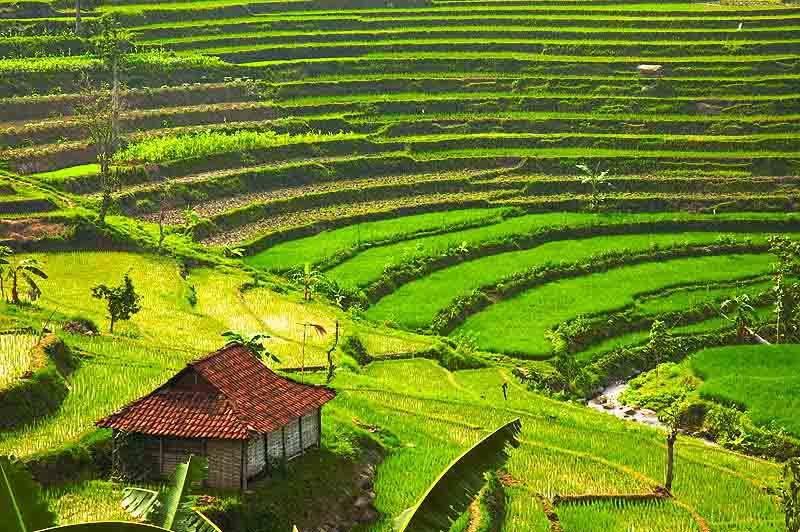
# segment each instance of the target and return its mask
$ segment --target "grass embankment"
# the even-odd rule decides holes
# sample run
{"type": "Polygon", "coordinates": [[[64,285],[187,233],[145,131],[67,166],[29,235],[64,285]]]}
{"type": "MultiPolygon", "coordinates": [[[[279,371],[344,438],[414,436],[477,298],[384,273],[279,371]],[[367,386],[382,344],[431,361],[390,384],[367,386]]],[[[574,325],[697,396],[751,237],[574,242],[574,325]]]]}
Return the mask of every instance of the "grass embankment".
{"type": "MultiPolygon", "coordinates": [[[[513,416],[521,416],[523,445],[513,451],[509,464],[513,486],[504,488],[508,497],[504,530],[541,531],[543,513],[535,500],[535,493],[586,494],[611,494],[626,491],[643,492],[663,478],[663,435],[658,431],[637,427],[608,416],[534,395],[515,383],[508,372],[494,368],[449,373],[428,360],[370,364],[361,374],[340,374],[334,382],[341,392],[332,409],[356,416],[360,420],[392,431],[402,445],[380,466],[376,486],[378,508],[388,516],[396,515],[436,476],[433,471],[461,448],[513,416]],[[509,380],[509,400],[504,402],[500,385],[509,380]]],[[[778,466],[754,460],[743,462],[735,454],[682,440],[677,445],[677,462],[683,465],[674,490],[677,500],[699,511],[713,526],[722,526],[730,520],[745,520],[754,528],[781,519],[770,498],[751,480],[776,477],[778,466]]],[[[665,507],[652,507],[639,520],[634,513],[636,506],[614,512],[604,503],[591,503],[582,510],[586,514],[596,514],[610,530],[627,530],[632,523],[645,531],[692,530],[692,515],[665,507]],[[673,525],[679,528],[658,528],[658,523],[673,525]]],[[[389,520],[366,529],[374,532],[387,530],[389,520]]]]}
{"type": "MultiPolygon", "coordinates": [[[[721,285],[711,284],[704,287],[689,287],[641,298],[637,297],[633,309],[641,313],[655,316],[666,313],[682,311],[704,305],[717,305],[727,298],[744,293],[754,297],[771,287],[771,281],[752,282],[721,285]]],[[[607,352],[619,347],[636,345],[646,343],[649,338],[649,330],[641,330],[627,333],[607,339],[579,352],[575,355],[578,362],[588,362],[597,354],[607,352]]],[[[675,327],[669,330],[674,334],[689,334],[709,332],[732,324],[722,317],[718,316],[697,323],[675,327]]],[[[768,313],[769,309],[756,309],[761,317],[768,313]]]]}
{"type": "Polygon", "coordinates": [[[636,294],[688,283],[703,283],[728,280],[767,273],[773,258],[769,255],[734,255],[726,256],[682,259],[618,268],[605,273],[558,281],[527,291],[516,297],[501,301],[468,318],[453,334],[468,332],[475,335],[481,348],[490,351],[519,354],[532,358],[548,358],[552,348],[545,337],[546,331],[569,319],[582,315],[602,313],[622,308],[633,303],[636,294]]]}
{"type": "MultiPolygon", "coordinates": [[[[685,233],[609,236],[551,242],[528,250],[498,254],[470,261],[435,272],[418,280],[404,285],[371,307],[366,315],[376,321],[394,321],[403,327],[413,329],[425,328],[431,323],[435,315],[451,304],[457,297],[467,295],[474,290],[486,286],[492,286],[504,279],[522,271],[572,263],[589,263],[601,255],[627,250],[634,253],[684,244],[699,245],[712,244],[721,237],[733,235],[713,232],[689,232],[685,233]]],[[[734,237],[743,240],[751,237],[754,241],[766,242],[766,235],[745,233],[734,237]]]]}
{"type": "Polygon", "coordinates": [[[429,232],[437,232],[446,228],[481,222],[489,223],[500,220],[507,209],[465,209],[399,217],[393,219],[362,223],[320,233],[311,237],[292,240],[278,244],[255,255],[246,258],[247,263],[256,268],[272,271],[284,271],[301,266],[305,263],[317,264],[349,250],[379,245],[383,242],[415,236],[429,232]]]}
{"type": "Polygon", "coordinates": [[[691,367],[704,381],[699,388],[701,397],[746,409],[755,423],[766,425],[773,421],[800,437],[800,419],[797,414],[800,409],[800,345],[775,345],[771,346],[735,346],[703,350],[691,358],[691,367]]]}
{"type": "MultiPolygon", "coordinates": [[[[32,310],[42,322],[53,312],[65,318],[78,315],[92,320],[107,331],[106,313],[101,301],[91,298],[90,287],[100,283],[117,285],[125,272],[129,272],[137,291],[142,295],[142,311],[127,322],[121,322],[115,328],[115,334],[90,337],[65,335],[68,344],[89,354],[69,380],[70,392],[57,414],[25,428],[0,435],[0,453],[25,456],[75,440],[92,430],[94,421],[154,388],[189,361],[221,347],[224,342],[220,334],[228,329],[249,333],[264,331],[272,336],[268,347],[281,359],[280,367],[316,366],[325,364],[325,352],[332,342],[332,335],[308,338],[304,360],[301,356],[303,331],[301,323],[309,321],[322,324],[332,333],[335,319],[340,319],[343,334],[359,334],[374,356],[413,352],[425,349],[431,343],[428,339],[355,322],[318,303],[305,304],[296,296],[277,294],[265,286],[240,294],[241,286],[250,279],[240,272],[208,269],[193,270],[184,278],[177,263],[167,258],[122,252],[74,252],[25,255],[39,259],[50,278],[40,283],[43,295],[32,310]]],[[[2,314],[12,314],[15,309],[0,305],[2,314]]]]}

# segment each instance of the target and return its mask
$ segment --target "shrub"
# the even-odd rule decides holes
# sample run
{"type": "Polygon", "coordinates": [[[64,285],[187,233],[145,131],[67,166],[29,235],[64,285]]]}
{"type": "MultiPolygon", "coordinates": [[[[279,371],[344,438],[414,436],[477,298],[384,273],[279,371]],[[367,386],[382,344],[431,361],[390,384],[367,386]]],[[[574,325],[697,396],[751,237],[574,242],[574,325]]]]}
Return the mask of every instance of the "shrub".
{"type": "Polygon", "coordinates": [[[340,348],[343,353],[348,356],[361,366],[365,365],[371,362],[372,358],[367,351],[360,338],[355,335],[351,335],[344,338],[340,348]]]}
{"type": "Polygon", "coordinates": [[[476,369],[485,367],[485,362],[473,354],[462,351],[454,341],[448,339],[444,339],[435,343],[429,352],[430,357],[438,361],[440,365],[451,371],[467,369],[476,369]]]}

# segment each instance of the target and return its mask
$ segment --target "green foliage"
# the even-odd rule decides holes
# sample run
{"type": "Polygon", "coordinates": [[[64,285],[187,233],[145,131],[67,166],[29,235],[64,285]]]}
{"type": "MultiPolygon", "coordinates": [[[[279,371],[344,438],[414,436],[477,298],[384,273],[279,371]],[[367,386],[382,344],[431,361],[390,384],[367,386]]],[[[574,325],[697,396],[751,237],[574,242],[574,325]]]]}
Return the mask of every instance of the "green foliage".
{"type": "Polygon", "coordinates": [[[360,367],[373,361],[362,341],[357,335],[348,335],[341,341],[340,349],[344,354],[352,358],[360,367]]]}
{"type": "Polygon", "coordinates": [[[48,508],[42,497],[40,487],[35,483],[25,465],[12,457],[0,456],[0,522],[9,528],[9,532],[31,532],[52,526],[55,522],[55,516],[48,508]]]}
{"type": "Polygon", "coordinates": [[[115,156],[115,162],[126,163],[148,164],[215,155],[234,152],[243,152],[303,143],[321,142],[351,138],[354,136],[345,133],[333,134],[318,133],[290,134],[279,134],[274,131],[256,131],[242,130],[230,132],[223,131],[206,130],[198,133],[153,138],[129,145],[115,156]]]}
{"type": "MultiPolygon", "coordinates": [[[[31,301],[35,301],[40,297],[42,292],[36,278],[41,279],[48,279],[47,274],[41,269],[41,265],[36,259],[26,258],[19,258],[13,257],[10,248],[1,245],[0,250],[0,276],[5,273],[7,279],[11,284],[11,302],[18,305],[22,302],[19,295],[19,286],[23,281],[28,287],[28,296],[31,301]]],[[[5,289],[3,288],[2,293],[5,298],[5,289]]],[[[5,286],[0,282],[0,288],[5,286]]]]}
{"type": "Polygon", "coordinates": [[[794,434],[800,437],[800,426],[796,415],[800,399],[800,378],[797,373],[800,362],[800,348],[796,345],[775,346],[737,346],[704,350],[693,357],[691,365],[704,382],[700,388],[701,396],[719,401],[723,404],[746,408],[753,420],[764,427],[774,420],[794,434]]]}
{"type": "Polygon", "coordinates": [[[439,362],[441,366],[451,371],[482,368],[487,365],[481,358],[477,357],[469,347],[465,349],[461,344],[449,339],[444,339],[435,343],[430,350],[430,356],[439,362]]]}
{"type": "Polygon", "coordinates": [[[518,436],[522,428],[520,420],[516,419],[497,429],[474,445],[454,460],[434,482],[420,500],[396,519],[394,528],[399,532],[409,531],[420,532],[434,532],[449,528],[451,522],[461,514],[479,492],[485,482],[485,475],[499,469],[507,461],[510,448],[519,446],[518,436]]]}
{"type": "Polygon", "coordinates": [[[226,341],[227,346],[239,344],[244,346],[261,359],[266,364],[280,362],[279,358],[270,352],[264,342],[272,337],[265,333],[244,334],[234,331],[226,331],[221,334],[226,341]]]}
{"type": "Polygon", "coordinates": [[[800,531],[800,459],[794,458],[786,462],[784,470],[783,484],[780,489],[781,501],[784,507],[786,530],[788,532],[796,532],[800,531]]]}
{"type": "Polygon", "coordinates": [[[107,305],[108,316],[110,320],[110,332],[113,333],[115,323],[119,321],[127,321],[141,310],[141,295],[136,292],[131,279],[129,273],[125,273],[121,284],[115,287],[110,287],[104,284],[98,285],[92,288],[92,296],[97,299],[105,300],[107,305]]]}
{"type": "Polygon", "coordinates": [[[194,509],[195,498],[190,495],[192,485],[207,478],[208,474],[207,463],[204,458],[190,456],[188,461],[177,465],[174,472],[169,486],[157,492],[139,488],[126,488],[122,506],[130,512],[133,517],[154,522],[165,529],[175,532],[221,532],[219,528],[201,514],[194,509]]]}

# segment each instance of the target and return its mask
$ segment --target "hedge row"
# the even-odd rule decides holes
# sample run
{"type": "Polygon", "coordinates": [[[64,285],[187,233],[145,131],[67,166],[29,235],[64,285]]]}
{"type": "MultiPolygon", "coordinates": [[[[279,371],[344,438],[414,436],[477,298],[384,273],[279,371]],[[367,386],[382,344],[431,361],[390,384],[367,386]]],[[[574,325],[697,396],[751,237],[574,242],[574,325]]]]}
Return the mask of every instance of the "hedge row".
{"type": "Polygon", "coordinates": [[[621,76],[593,79],[578,77],[516,77],[492,78],[492,73],[482,74],[477,72],[464,78],[419,74],[410,74],[406,77],[363,80],[319,81],[313,79],[286,83],[264,85],[264,93],[267,98],[284,100],[293,98],[408,93],[431,94],[495,92],[499,94],[523,95],[528,94],[589,94],[637,97],[650,96],[675,97],[724,98],[729,94],[785,95],[798,94],[796,79],[742,81],[661,79],[655,78],[626,78],[621,76]]]}
{"type": "Polygon", "coordinates": [[[339,217],[334,219],[309,223],[284,230],[272,232],[259,236],[241,245],[247,255],[255,254],[279,243],[315,235],[321,232],[355,224],[396,218],[403,216],[458,209],[481,208],[488,208],[494,206],[485,200],[457,200],[428,203],[412,206],[377,210],[356,215],[339,217]]]}
{"type": "Polygon", "coordinates": [[[67,346],[53,334],[42,340],[34,349],[33,357],[34,365],[30,372],[6,388],[0,390],[0,429],[8,430],[31,423],[55,411],[66,397],[68,390],[64,377],[76,367],[77,361],[67,346]]]}
{"type": "Polygon", "coordinates": [[[89,51],[92,47],[88,40],[78,37],[73,34],[66,33],[61,35],[48,35],[4,37],[0,41],[0,58],[13,58],[36,57],[51,55],[60,55],[64,56],[75,55],[81,55],[89,51]]]}

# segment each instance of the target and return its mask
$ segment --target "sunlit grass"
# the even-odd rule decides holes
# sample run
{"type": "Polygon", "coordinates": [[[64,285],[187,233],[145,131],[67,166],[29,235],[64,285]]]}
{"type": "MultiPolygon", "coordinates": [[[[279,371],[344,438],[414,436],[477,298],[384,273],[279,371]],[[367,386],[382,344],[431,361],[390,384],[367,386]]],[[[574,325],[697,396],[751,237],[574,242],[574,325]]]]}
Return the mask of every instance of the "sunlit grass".
{"type": "Polygon", "coordinates": [[[0,390],[11,384],[17,379],[29,370],[34,361],[32,354],[32,349],[36,342],[36,337],[32,335],[5,334],[0,336],[0,390]]]}

